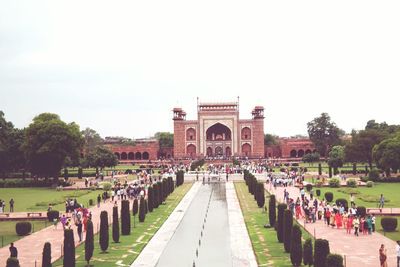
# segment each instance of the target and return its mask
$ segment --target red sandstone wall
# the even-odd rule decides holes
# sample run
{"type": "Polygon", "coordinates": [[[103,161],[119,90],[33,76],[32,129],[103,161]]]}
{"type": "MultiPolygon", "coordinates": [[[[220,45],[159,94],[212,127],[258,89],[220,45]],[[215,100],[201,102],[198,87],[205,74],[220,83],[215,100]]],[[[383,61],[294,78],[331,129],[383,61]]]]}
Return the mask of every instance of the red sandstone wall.
{"type": "Polygon", "coordinates": [[[174,123],[174,157],[177,158],[181,158],[186,156],[185,149],[185,126],[186,122],[182,120],[175,120],[174,123]]]}
{"type": "Polygon", "coordinates": [[[253,119],[253,152],[252,157],[264,157],[264,131],[264,120],[261,118],[257,119],[253,119]]]}

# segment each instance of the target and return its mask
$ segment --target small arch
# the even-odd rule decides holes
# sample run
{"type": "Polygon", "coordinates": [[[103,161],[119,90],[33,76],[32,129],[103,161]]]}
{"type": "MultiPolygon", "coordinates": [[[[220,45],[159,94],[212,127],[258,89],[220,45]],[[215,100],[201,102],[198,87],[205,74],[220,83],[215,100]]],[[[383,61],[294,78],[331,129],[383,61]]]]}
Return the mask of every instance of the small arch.
{"type": "Polygon", "coordinates": [[[129,160],[133,160],[134,158],[134,153],[133,152],[129,152],[128,154],[128,158],[129,160]]]}
{"type": "Polygon", "coordinates": [[[231,155],[231,148],[230,147],[226,147],[225,150],[225,155],[226,157],[230,157],[231,155]]]}
{"type": "Polygon", "coordinates": [[[148,160],[149,158],[149,153],[145,151],[144,153],[143,151],[142,158],[144,160],[148,160]]]}
{"type": "Polygon", "coordinates": [[[196,132],[194,128],[189,128],[188,130],[187,128],[186,135],[186,139],[187,141],[196,140],[196,132]]]}
{"type": "Polygon", "coordinates": [[[122,152],[121,155],[121,160],[127,160],[127,153],[126,152],[122,152]]]}
{"type": "Polygon", "coordinates": [[[223,154],[223,148],[221,146],[217,146],[215,149],[215,155],[218,156],[222,156],[223,154]]]}
{"type": "Polygon", "coordinates": [[[136,152],[135,155],[135,159],[137,160],[141,160],[142,158],[142,154],[140,152],[136,152]]]}
{"type": "Polygon", "coordinates": [[[303,157],[304,155],[304,150],[300,149],[299,151],[298,149],[297,156],[299,157],[303,157]]]}
{"type": "Polygon", "coordinates": [[[207,156],[212,156],[213,154],[213,149],[210,147],[208,147],[207,150],[207,156]]]}
{"type": "Polygon", "coordinates": [[[251,131],[249,127],[244,127],[241,132],[241,136],[242,140],[250,140],[251,138],[251,131]]]}
{"type": "Polygon", "coordinates": [[[192,144],[189,144],[186,149],[187,155],[190,157],[195,157],[196,155],[196,146],[192,144]]]}
{"type": "Polygon", "coordinates": [[[245,144],[243,144],[242,147],[242,152],[245,156],[249,156],[251,153],[251,145],[247,143],[245,144]]]}
{"type": "Polygon", "coordinates": [[[120,153],[116,152],[114,154],[117,158],[119,161],[121,158],[120,153]]]}
{"type": "Polygon", "coordinates": [[[293,157],[291,158],[297,157],[297,151],[295,150],[291,150],[290,153],[290,157],[293,157]]]}
{"type": "Polygon", "coordinates": [[[316,153],[318,151],[315,149],[314,148],[313,153],[316,153]]]}
{"type": "Polygon", "coordinates": [[[305,152],[305,154],[311,154],[312,153],[310,149],[307,149],[305,152]]]}

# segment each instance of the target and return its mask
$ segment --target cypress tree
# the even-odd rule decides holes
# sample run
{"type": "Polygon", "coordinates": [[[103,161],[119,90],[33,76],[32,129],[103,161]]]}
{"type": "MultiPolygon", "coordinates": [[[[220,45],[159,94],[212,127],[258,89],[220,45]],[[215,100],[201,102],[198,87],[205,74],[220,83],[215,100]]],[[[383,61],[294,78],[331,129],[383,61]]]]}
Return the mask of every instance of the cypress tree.
{"type": "Polygon", "coordinates": [[[330,252],[329,243],[329,241],[324,239],[317,239],[315,240],[314,253],[314,266],[317,267],[326,267],[326,260],[327,256],[330,252]]]}
{"type": "Polygon", "coordinates": [[[78,178],[81,179],[83,178],[83,171],[82,167],[79,167],[78,170],[78,178]]]}
{"type": "Polygon", "coordinates": [[[162,182],[163,192],[163,196],[162,201],[163,203],[166,201],[167,193],[168,195],[167,191],[168,191],[166,179],[163,179],[162,182]]]}
{"type": "Polygon", "coordinates": [[[129,204],[129,200],[122,200],[121,203],[121,234],[124,235],[130,235],[131,225],[130,219],[129,204]]]}
{"type": "Polygon", "coordinates": [[[158,196],[159,192],[159,188],[158,183],[154,183],[153,186],[153,206],[154,208],[158,208],[159,204],[158,202],[159,198],[158,196]]]}
{"type": "Polygon", "coordinates": [[[7,259],[6,266],[7,267],[20,267],[19,262],[20,261],[16,258],[14,257],[10,257],[7,259]]]}
{"type": "Polygon", "coordinates": [[[47,242],[44,245],[42,255],[42,267],[50,267],[52,266],[51,261],[51,243],[47,242]]]}
{"type": "Polygon", "coordinates": [[[291,233],[290,252],[290,258],[293,265],[297,267],[301,265],[302,259],[302,244],[301,237],[302,235],[300,227],[296,224],[295,224],[292,229],[291,233]]]}
{"type": "Polygon", "coordinates": [[[134,221],[134,228],[135,226],[135,218],[138,212],[138,201],[136,197],[133,202],[132,213],[133,213],[134,221]]]}
{"type": "Polygon", "coordinates": [[[329,166],[329,178],[332,178],[332,168],[333,167],[329,166]]]}
{"type": "Polygon", "coordinates": [[[139,222],[144,222],[145,220],[145,203],[144,198],[141,198],[139,204],[139,222]]]}
{"type": "Polygon", "coordinates": [[[284,246],[285,252],[290,252],[291,244],[291,233],[293,225],[293,218],[290,210],[286,209],[284,212],[283,225],[284,223],[283,236],[284,246]]]}
{"type": "Polygon", "coordinates": [[[278,240],[280,243],[284,242],[283,235],[283,223],[284,211],[286,210],[287,206],[286,204],[280,204],[278,205],[277,230],[277,236],[278,240]]]}
{"type": "Polygon", "coordinates": [[[75,250],[74,237],[73,230],[71,229],[66,229],[65,231],[64,229],[64,234],[63,253],[63,266],[74,267],[75,267],[75,250]]]}
{"type": "Polygon", "coordinates": [[[108,219],[108,215],[107,211],[102,211],[100,215],[100,226],[99,241],[100,247],[103,253],[107,251],[109,244],[109,235],[108,226],[109,228],[108,219]]]}
{"type": "Polygon", "coordinates": [[[144,199],[145,215],[146,214],[148,213],[148,203],[147,199],[144,199]]]}
{"type": "Polygon", "coordinates": [[[322,166],[320,162],[318,165],[318,174],[321,175],[322,175],[322,166]]]}
{"type": "Polygon", "coordinates": [[[151,212],[153,211],[153,189],[151,185],[148,189],[148,211],[151,212]]]}
{"type": "Polygon", "coordinates": [[[163,184],[162,182],[158,182],[159,191],[158,194],[158,205],[161,205],[163,202],[163,184]]]}
{"type": "Polygon", "coordinates": [[[85,259],[87,263],[88,266],[93,255],[94,247],[94,239],[93,228],[93,224],[91,220],[88,220],[87,222],[87,226],[85,244],[85,259]]]}
{"type": "Polygon", "coordinates": [[[311,238],[309,238],[305,241],[304,245],[303,254],[303,262],[305,266],[309,266],[313,265],[313,247],[311,238]]]}
{"type": "Polygon", "coordinates": [[[271,227],[273,227],[275,226],[276,218],[276,200],[275,195],[271,195],[269,201],[269,220],[271,227]]]}
{"type": "Polygon", "coordinates": [[[120,233],[119,221],[118,214],[118,207],[116,206],[114,207],[113,208],[113,215],[112,232],[112,236],[113,240],[115,243],[119,243],[120,233]]]}
{"type": "Polygon", "coordinates": [[[257,203],[259,208],[262,208],[264,206],[265,202],[264,186],[263,183],[258,183],[258,190],[257,203]]]}

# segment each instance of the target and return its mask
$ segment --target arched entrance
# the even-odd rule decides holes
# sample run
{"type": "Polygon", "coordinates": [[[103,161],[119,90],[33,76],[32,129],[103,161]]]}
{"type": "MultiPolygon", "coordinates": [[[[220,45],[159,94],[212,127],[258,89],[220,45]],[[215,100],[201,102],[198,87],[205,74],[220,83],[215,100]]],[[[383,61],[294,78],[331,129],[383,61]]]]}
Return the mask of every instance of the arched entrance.
{"type": "Polygon", "coordinates": [[[221,146],[217,146],[215,149],[215,155],[218,156],[222,156],[223,154],[223,148],[221,146]]]}
{"type": "Polygon", "coordinates": [[[300,149],[297,154],[299,158],[300,157],[303,157],[304,155],[304,150],[300,149]]]}
{"type": "Polygon", "coordinates": [[[231,155],[231,148],[230,147],[226,147],[225,149],[225,153],[226,157],[230,157],[231,155]]]}
{"type": "Polygon", "coordinates": [[[290,155],[290,157],[295,158],[293,157],[297,157],[297,151],[295,150],[291,150],[290,155]]]}
{"type": "Polygon", "coordinates": [[[248,157],[249,156],[251,155],[251,145],[247,143],[245,144],[243,144],[242,147],[242,153],[243,155],[248,157]]]}
{"type": "Polygon", "coordinates": [[[213,153],[213,151],[211,147],[208,147],[207,150],[207,156],[211,157],[213,153]]]}
{"type": "Polygon", "coordinates": [[[126,152],[122,152],[121,155],[121,160],[127,160],[127,153],[126,152]]]}
{"type": "Polygon", "coordinates": [[[149,153],[147,152],[143,152],[142,157],[144,160],[148,160],[149,158],[149,153]]]}
{"type": "Polygon", "coordinates": [[[141,160],[142,158],[142,154],[140,152],[136,152],[135,155],[135,159],[137,160],[141,160]]]}
{"type": "Polygon", "coordinates": [[[217,123],[207,129],[206,133],[206,137],[207,141],[222,141],[231,140],[231,130],[226,126],[220,123],[217,123]]]}
{"type": "Polygon", "coordinates": [[[196,156],[196,146],[192,144],[191,144],[187,146],[187,155],[192,158],[196,156]]]}

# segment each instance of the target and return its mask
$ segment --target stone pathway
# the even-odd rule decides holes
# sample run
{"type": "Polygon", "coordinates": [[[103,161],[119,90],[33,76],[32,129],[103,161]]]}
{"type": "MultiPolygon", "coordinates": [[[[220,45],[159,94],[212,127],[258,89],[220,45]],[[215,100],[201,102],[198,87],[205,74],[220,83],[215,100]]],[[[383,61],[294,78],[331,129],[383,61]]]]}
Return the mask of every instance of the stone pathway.
{"type": "MultiPolygon", "coordinates": [[[[53,226],[48,227],[23,238],[13,243],[18,250],[18,258],[21,266],[25,267],[28,266],[41,266],[42,253],[44,244],[46,242],[51,242],[52,257],[52,261],[59,259],[62,255],[62,247],[64,238],[63,235],[64,233],[60,222],[56,230],[53,226]]],[[[112,209],[114,204],[109,201],[105,203],[101,203],[100,209],[95,206],[89,209],[92,213],[94,229],[94,233],[97,233],[99,229],[101,211],[106,210],[109,215],[109,223],[112,215],[112,209]]],[[[7,246],[0,249],[0,266],[5,266],[7,258],[9,257],[9,247],[7,246]]],[[[73,224],[75,243],[77,246],[79,242],[75,227],[73,224]]],[[[121,201],[117,201],[119,206],[121,201]]],[[[83,236],[85,236],[84,232],[83,236]]]]}
{"type": "Polygon", "coordinates": [[[228,208],[228,212],[230,233],[230,237],[232,260],[233,266],[238,267],[258,267],[257,263],[250,239],[249,237],[240,206],[234,186],[233,181],[226,182],[226,197],[228,208]]]}
{"type": "MultiPolygon", "coordinates": [[[[371,235],[361,235],[357,237],[352,234],[347,234],[345,229],[333,229],[325,224],[323,220],[320,220],[315,223],[306,223],[301,219],[297,221],[303,225],[308,232],[317,238],[321,238],[329,240],[330,248],[331,252],[339,254],[345,258],[346,266],[349,267],[356,267],[360,266],[367,267],[374,267],[379,266],[379,249],[381,244],[384,244],[387,250],[388,260],[388,266],[396,266],[396,250],[395,252],[396,243],[388,238],[385,237],[379,233],[374,233],[371,235]]],[[[275,194],[278,201],[283,203],[283,197],[284,187],[271,188],[267,184],[264,188],[272,194],[275,194]]],[[[289,192],[289,197],[295,199],[301,196],[298,187],[285,187],[289,192]]]]}

